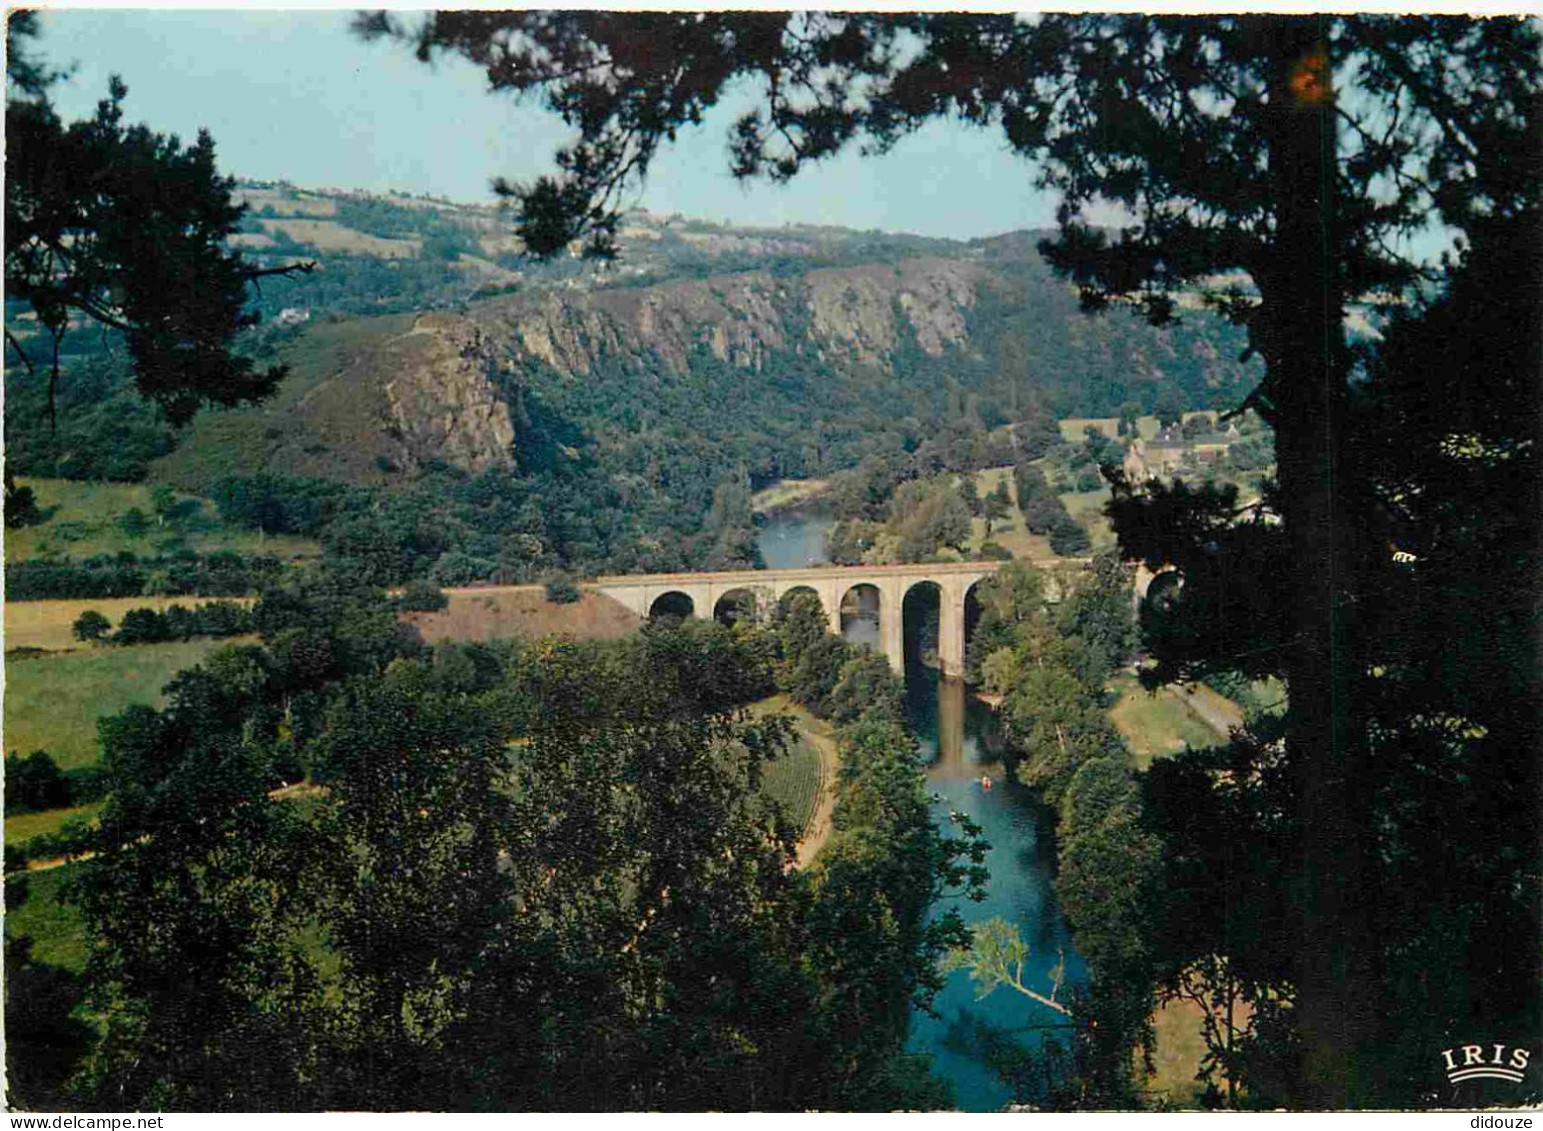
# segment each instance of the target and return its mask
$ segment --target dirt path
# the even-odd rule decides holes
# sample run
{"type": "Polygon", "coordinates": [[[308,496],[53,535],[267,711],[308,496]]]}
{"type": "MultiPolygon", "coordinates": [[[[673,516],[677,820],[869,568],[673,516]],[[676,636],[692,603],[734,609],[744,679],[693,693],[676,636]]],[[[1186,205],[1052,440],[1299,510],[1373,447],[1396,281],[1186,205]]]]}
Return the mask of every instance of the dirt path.
{"type": "MultiPolygon", "coordinates": [[[[286,801],[321,796],[328,792],[325,787],[302,781],[270,791],[268,795],[271,800],[286,801]]],[[[58,857],[33,859],[26,862],[24,872],[34,872],[52,870],[72,863],[85,861],[94,858],[96,854],[90,851],[58,857]]],[[[140,841],[148,840],[147,836],[140,841]]]]}
{"type": "Polygon", "coordinates": [[[1190,684],[1174,688],[1173,693],[1192,713],[1221,737],[1226,738],[1233,729],[1241,727],[1244,722],[1243,713],[1238,706],[1209,687],[1201,684],[1190,684]]]}
{"type": "Polygon", "coordinates": [[[797,847],[796,866],[801,868],[807,867],[826,843],[833,829],[833,816],[836,803],[836,782],[839,763],[836,743],[832,737],[801,727],[804,739],[814,746],[820,757],[820,780],[819,793],[814,813],[797,847]]]}

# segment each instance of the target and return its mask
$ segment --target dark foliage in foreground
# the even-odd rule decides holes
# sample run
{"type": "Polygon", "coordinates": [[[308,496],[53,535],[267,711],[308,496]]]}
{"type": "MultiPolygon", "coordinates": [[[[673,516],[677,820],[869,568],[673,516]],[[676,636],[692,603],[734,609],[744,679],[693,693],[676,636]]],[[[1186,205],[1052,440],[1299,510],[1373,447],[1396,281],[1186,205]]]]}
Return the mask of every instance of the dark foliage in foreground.
{"type": "MultiPolygon", "coordinates": [[[[184,1109],[623,1109],[937,1107],[948,1101],[921,1062],[901,1052],[912,1002],[936,988],[935,959],[961,940],[957,916],[927,917],[936,896],[974,883],[969,844],[935,830],[890,678],[859,678],[860,659],[838,647],[827,708],[856,727],[846,735],[837,830],[814,866],[791,869],[795,827],[757,788],[765,762],[782,753],[788,721],[744,712],[791,659],[789,630],[709,625],[656,626],[617,644],[421,645],[396,625],[384,595],[328,578],[265,596],[253,612],[265,643],[225,650],[171,682],[166,709],[132,708],[102,727],[111,796],[72,891],[92,928],[86,999],[107,1025],[80,1064],[73,1095],[118,1106],[184,1109]],[[310,777],[296,793],[277,792],[299,761],[310,777]]],[[[35,1103],[57,1085],[23,1071],[11,1078],[43,1092],[14,1094],[35,1103]]]]}

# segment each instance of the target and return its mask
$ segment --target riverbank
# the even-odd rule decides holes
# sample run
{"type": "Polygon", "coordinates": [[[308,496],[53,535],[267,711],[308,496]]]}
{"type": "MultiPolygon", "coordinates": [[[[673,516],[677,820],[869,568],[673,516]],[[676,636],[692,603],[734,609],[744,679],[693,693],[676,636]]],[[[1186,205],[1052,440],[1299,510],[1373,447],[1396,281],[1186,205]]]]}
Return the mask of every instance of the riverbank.
{"type": "Polygon", "coordinates": [[[781,512],[813,501],[826,493],[830,487],[830,481],[822,479],[792,480],[784,479],[753,494],[751,500],[751,511],[769,517],[781,512]]]}

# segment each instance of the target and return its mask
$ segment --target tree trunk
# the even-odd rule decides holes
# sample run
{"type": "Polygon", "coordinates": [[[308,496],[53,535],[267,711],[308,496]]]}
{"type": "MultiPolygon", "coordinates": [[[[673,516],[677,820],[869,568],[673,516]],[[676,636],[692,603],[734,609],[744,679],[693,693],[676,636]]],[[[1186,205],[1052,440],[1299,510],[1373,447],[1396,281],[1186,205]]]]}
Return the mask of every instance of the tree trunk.
{"type": "Polygon", "coordinates": [[[1289,700],[1287,752],[1298,791],[1300,937],[1297,941],[1297,1020],[1304,1048],[1297,1103],[1307,1107],[1342,1108],[1356,1103],[1362,1091],[1351,1082],[1365,1042],[1368,975],[1357,898],[1363,870],[1356,752],[1361,738],[1347,716],[1352,669],[1344,616],[1351,608],[1353,509],[1339,492],[1346,426],[1348,361],[1342,324],[1344,300],[1336,233],[1334,110],[1327,42],[1318,19],[1269,20],[1265,47],[1271,58],[1269,166],[1278,202],[1274,242],[1266,275],[1259,282],[1263,296],[1262,351],[1269,367],[1265,390],[1274,406],[1279,486],[1292,561],[1282,564],[1294,577],[1295,636],[1285,661],[1289,700]]]}

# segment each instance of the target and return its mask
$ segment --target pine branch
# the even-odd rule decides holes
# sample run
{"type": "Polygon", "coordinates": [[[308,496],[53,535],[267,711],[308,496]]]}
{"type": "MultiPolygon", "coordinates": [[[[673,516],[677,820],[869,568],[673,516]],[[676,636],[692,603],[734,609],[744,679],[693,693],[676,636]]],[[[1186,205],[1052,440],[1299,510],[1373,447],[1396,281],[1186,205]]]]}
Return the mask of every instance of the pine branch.
{"type": "Polygon", "coordinates": [[[246,268],[242,270],[241,277],[250,282],[262,277],[276,276],[291,277],[296,273],[310,274],[320,267],[318,261],[304,261],[275,267],[261,268],[246,268]]]}
{"type": "Polygon", "coordinates": [[[35,375],[35,366],[20,343],[8,327],[4,331],[6,339],[15,350],[25,366],[29,375],[35,375]]]}

